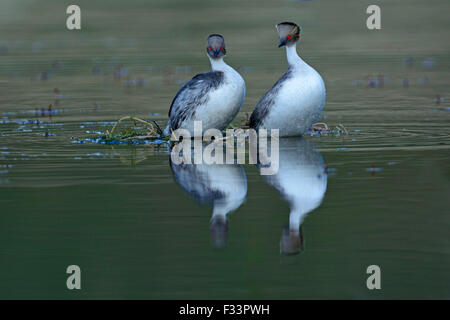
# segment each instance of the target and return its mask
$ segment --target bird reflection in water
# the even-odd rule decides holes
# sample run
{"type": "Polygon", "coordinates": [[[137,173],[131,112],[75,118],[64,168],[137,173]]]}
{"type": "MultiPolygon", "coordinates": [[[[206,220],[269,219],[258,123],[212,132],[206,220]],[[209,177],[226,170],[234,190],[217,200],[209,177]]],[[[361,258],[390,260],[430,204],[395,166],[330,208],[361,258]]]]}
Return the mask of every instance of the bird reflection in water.
{"type": "MultiPolygon", "coordinates": [[[[280,242],[280,250],[282,254],[297,254],[304,250],[302,224],[305,217],[308,213],[319,207],[323,200],[327,186],[327,176],[326,169],[321,154],[314,150],[312,142],[305,138],[297,137],[279,139],[279,168],[277,173],[273,175],[262,175],[263,179],[270,185],[279,191],[289,204],[290,208],[289,222],[289,226],[283,229],[280,242]]],[[[259,164],[259,169],[261,172],[261,167],[259,164]]]]}
{"type": "Polygon", "coordinates": [[[227,241],[228,223],[227,215],[241,206],[245,199],[247,192],[247,182],[245,172],[242,166],[235,164],[175,164],[170,159],[170,165],[175,181],[189,194],[196,200],[202,204],[208,204],[213,206],[210,223],[211,241],[213,246],[218,247],[224,247],[227,241]]]}

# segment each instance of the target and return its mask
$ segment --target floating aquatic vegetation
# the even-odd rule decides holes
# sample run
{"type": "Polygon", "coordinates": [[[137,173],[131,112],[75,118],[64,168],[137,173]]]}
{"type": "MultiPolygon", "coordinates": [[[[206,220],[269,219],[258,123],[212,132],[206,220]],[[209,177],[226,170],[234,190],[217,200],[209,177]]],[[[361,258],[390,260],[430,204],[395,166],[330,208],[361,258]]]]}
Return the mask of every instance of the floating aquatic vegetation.
{"type": "Polygon", "coordinates": [[[124,138],[129,137],[133,137],[142,135],[142,128],[136,126],[136,123],[139,122],[145,125],[144,133],[149,136],[155,137],[159,137],[162,133],[162,131],[156,121],[152,121],[152,123],[146,121],[139,118],[134,117],[130,116],[126,116],[119,119],[114,125],[110,132],[107,131],[107,137],[112,138],[117,127],[121,122],[125,120],[129,120],[134,122],[134,127],[132,128],[125,129],[125,136],[121,136],[124,138]]]}
{"type": "MultiPolygon", "coordinates": [[[[106,144],[152,144],[157,145],[169,142],[169,137],[165,137],[162,133],[162,131],[156,121],[148,122],[139,118],[128,116],[120,118],[117,122],[114,122],[111,131],[107,130],[103,133],[99,131],[86,131],[86,133],[97,134],[97,136],[93,138],[75,139],[71,143],[83,143],[88,142],[106,144]],[[133,127],[127,127],[119,131],[117,129],[120,123],[125,120],[129,120],[133,122],[133,127]],[[143,124],[138,127],[137,123],[143,124]]],[[[96,123],[83,123],[91,125],[96,123]]]]}

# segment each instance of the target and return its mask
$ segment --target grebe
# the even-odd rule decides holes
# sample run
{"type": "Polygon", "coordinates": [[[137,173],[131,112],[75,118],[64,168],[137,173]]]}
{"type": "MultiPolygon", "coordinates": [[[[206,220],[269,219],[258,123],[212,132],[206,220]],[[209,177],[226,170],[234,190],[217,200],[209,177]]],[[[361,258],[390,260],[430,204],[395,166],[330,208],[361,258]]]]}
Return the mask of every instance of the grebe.
{"type": "Polygon", "coordinates": [[[250,118],[250,127],[257,130],[261,128],[270,129],[279,129],[279,136],[298,136],[304,134],[317,121],[325,105],[326,93],[324,82],[318,72],[301,59],[297,53],[296,48],[296,44],[300,37],[300,27],[294,23],[290,22],[284,22],[276,25],[280,40],[278,47],[286,46],[287,58],[289,66],[288,70],[262,98],[257,105],[250,118]]]}
{"type": "Polygon", "coordinates": [[[188,130],[193,137],[194,135],[194,121],[202,121],[202,133],[208,129],[213,128],[220,130],[224,130],[239,112],[245,97],[245,82],[238,72],[224,62],[226,52],[224,39],[221,35],[213,34],[208,37],[206,51],[209,59],[211,63],[212,71],[205,73],[196,75],[179,90],[172,103],[169,112],[169,121],[164,131],[165,136],[171,135],[171,130],[175,130],[181,128],[188,130]]]}

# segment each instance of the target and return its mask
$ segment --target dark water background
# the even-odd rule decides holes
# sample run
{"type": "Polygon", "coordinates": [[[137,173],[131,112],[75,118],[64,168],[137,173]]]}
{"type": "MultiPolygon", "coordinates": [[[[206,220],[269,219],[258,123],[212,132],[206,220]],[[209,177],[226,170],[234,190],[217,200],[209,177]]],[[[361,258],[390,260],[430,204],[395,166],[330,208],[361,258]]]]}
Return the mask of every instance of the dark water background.
{"type": "Polygon", "coordinates": [[[450,298],[449,163],[450,150],[449,103],[450,57],[448,13],[449,1],[377,1],[382,10],[382,30],[370,31],[365,27],[367,1],[96,1],[78,1],[82,14],[82,31],[68,31],[65,26],[66,4],[55,0],[40,1],[2,0],[0,12],[0,298],[210,298],[216,299],[390,298],[450,298]],[[327,88],[327,103],[322,120],[332,127],[342,123],[351,134],[308,137],[328,168],[327,190],[321,205],[307,216],[303,225],[304,252],[293,256],[280,255],[280,237],[289,220],[289,205],[276,189],[266,183],[254,165],[244,165],[247,187],[246,201],[230,215],[227,246],[220,248],[212,247],[210,227],[211,206],[198,205],[174,180],[166,146],[114,146],[80,142],[108,129],[119,116],[130,114],[164,123],[170,103],[180,85],[195,74],[209,69],[203,46],[209,33],[222,33],[227,41],[228,63],[240,71],[247,83],[247,98],[235,124],[240,123],[286,68],[284,49],[278,49],[274,25],[283,20],[297,21],[304,29],[298,52],[323,75],[327,88]],[[78,264],[82,271],[82,291],[66,290],[66,266],[78,264]],[[382,290],[371,291],[366,288],[367,265],[380,265],[382,273],[382,290]],[[52,114],[40,111],[52,104],[52,114]],[[437,104],[437,95],[446,100],[437,104]]]}

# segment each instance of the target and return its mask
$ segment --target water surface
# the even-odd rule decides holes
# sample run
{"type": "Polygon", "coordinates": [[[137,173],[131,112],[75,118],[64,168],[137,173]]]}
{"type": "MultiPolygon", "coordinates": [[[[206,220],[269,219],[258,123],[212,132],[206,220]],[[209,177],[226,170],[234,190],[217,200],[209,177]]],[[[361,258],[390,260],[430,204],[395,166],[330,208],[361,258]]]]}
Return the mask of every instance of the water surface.
{"type": "Polygon", "coordinates": [[[179,2],[108,1],[108,5],[79,0],[84,20],[81,32],[65,30],[65,5],[56,0],[42,1],[3,1],[0,7],[0,298],[90,298],[211,299],[404,298],[450,298],[449,175],[450,138],[449,55],[448,1],[434,1],[432,6],[421,1],[381,1],[383,30],[369,32],[365,27],[367,1],[350,1],[343,4],[327,1],[273,3],[269,1],[179,2]],[[321,73],[327,86],[327,104],[321,120],[333,128],[343,123],[350,135],[336,133],[281,142],[280,175],[263,178],[255,165],[185,168],[182,172],[171,166],[167,145],[104,145],[82,140],[106,131],[119,116],[131,114],[165,124],[169,104],[179,87],[190,77],[209,68],[203,49],[208,33],[222,32],[227,42],[228,62],[241,72],[247,84],[247,99],[234,124],[238,125],[287,67],[283,49],[278,49],[274,23],[290,19],[302,25],[304,34],[298,48],[303,58],[321,73]],[[82,269],[82,291],[66,290],[66,268],[73,263],[82,269]],[[366,268],[374,263],[382,269],[382,290],[369,291],[366,286],[366,268]],[[214,219],[214,212],[227,213],[227,222],[214,219]]]}

